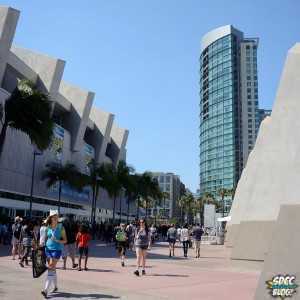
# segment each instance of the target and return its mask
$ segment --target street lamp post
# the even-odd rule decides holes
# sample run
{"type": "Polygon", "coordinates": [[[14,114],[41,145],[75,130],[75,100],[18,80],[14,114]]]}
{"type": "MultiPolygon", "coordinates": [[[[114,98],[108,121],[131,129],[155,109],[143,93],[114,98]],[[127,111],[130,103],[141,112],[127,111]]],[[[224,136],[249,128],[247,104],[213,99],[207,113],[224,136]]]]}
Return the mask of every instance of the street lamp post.
{"type": "Polygon", "coordinates": [[[32,172],[31,185],[30,196],[30,200],[29,215],[31,219],[32,216],[32,208],[33,196],[34,182],[35,170],[35,166],[36,156],[42,155],[42,153],[35,150],[34,149],[33,155],[33,159],[32,172]]]}

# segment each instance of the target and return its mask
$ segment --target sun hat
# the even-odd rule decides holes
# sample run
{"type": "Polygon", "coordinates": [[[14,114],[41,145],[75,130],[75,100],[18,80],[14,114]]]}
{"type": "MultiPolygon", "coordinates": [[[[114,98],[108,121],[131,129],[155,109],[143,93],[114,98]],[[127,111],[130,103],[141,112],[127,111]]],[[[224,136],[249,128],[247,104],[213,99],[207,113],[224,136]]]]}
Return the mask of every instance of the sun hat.
{"type": "Polygon", "coordinates": [[[50,210],[49,217],[51,217],[57,215],[58,217],[58,210],[50,210]]]}

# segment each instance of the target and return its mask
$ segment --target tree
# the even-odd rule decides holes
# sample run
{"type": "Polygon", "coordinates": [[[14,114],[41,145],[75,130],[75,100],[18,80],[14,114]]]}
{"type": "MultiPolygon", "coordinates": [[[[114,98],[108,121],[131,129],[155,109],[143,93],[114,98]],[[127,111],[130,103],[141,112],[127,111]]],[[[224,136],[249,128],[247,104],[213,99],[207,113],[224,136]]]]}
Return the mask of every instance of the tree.
{"type": "Polygon", "coordinates": [[[47,149],[51,142],[53,133],[53,128],[54,124],[51,118],[51,103],[49,100],[49,96],[37,90],[33,83],[27,80],[21,80],[10,96],[0,108],[0,120],[2,127],[0,134],[0,158],[3,151],[7,131],[8,127],[21,131],[28,136],[32,143],[41,151],[47,149]]]}
{"type": "MultiPolygon", "coordinates": [[[[126,185],[128,181],[128,178],[133,171],[134,171],[133,167],[127,165],[125,161],[120,161],[117,167],[110,165],[108,166],[106,174],[107,178],[107,184],[105,188],[107,191],[110,197],[113,198],[113,224],[115,221],[116,199],[120,194],[122,190],[126,188],[126,185]]],[[[120,214],[121,212],[121,198],[120,200],[120,214]]]]}
{"type": "Polygon", "coordinates": [[[232,196],[234,195],[234,189],[230,189],[222,188],[218,191],[218,195],[221,197],[222,207],[222,215],[224,218],[225,214],[225,197],[232,196]]]}
{"type": "Polygon", "coordinates": [[[183,213],[188,216],[188,221],[190,224],[190,217],[193,213],[195,200],[193,195],[191,192],[187,191],[180,199],[179,201],[179,205],[181,209],[181,223],[183,223],[183,213]]]}
{"type": "Polygon", "coordinates": [[[98,196],[100,187],[104,188],[105,190],[109,183],[110,178],[108,174],[110,169],[110,164],[101,164],[97,163],[93,158],[88,164],[89,174],[82,174],[81,176],[82,180],[82,184],[86,186],[90,186],[92,190],[92,195],[91,216],[91,221],[93,225],[95,223],[96,215],[96,209],[98,196]]]}
{"type": "Polygon", "coordinates": [[[218,204],[215,200],[212,194],[207,192],[201,197],[197,198],[195,202],[195,206],[198,214],[199,211],[200,219],[200,223],[203,224],[204,224],[204,212],[205,204],[212,204],[216,206],[218,204]]]}
{"type": "Polygon", "coordinates": [[[59,211],[60,213],[62,184],[65,183],[75,188],[80,190],[81,189],[83,185],[81,182],[80,178],[80,174],[77,168],[74,164],[68,163],[64,165],[61,164],[56,162],[53,162],[46,164],[46,169],[43,171],[42,176],[42,180],[47,180],[46,184],[48,188],[52,187],[58,183],[59,184],[58,191],[58,213],[59,211]]]}

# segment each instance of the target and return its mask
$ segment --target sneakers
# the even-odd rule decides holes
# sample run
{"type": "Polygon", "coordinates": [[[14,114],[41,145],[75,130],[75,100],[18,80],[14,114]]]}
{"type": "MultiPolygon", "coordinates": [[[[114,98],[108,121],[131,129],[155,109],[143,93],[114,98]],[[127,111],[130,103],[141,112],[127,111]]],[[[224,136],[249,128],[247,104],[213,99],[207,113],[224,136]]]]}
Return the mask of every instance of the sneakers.
{"type": "Polygon", "coordinates": [[[19,265],[23,268],[24,268],[24,264],[21,262],[19,262],[19,265]]]}
{"type": "Polygon", "coordinates": [[[73,264],[72,267],[74,269],[78,267],[78,264],[73,264]]]}
{"type": "Polygon", "coordinates": [[[145,270],[142,270],[142,275],[146,275],[146,274],[145,270]]]}
{"type": "Polygon", "coordinates": [[[88,271],[88,268],[86,267],[83,269],[86,271],[88,271]]]}
{"type": "Polygon", "coordinates": [[[59,288],[55,287],[52,292],[53,293],[57,292],[59,290],[57,289],[59,288]]]}
{"type": "Polygon", "coordinates": [[[121,266],[124,267],[125,267],[125,263],[123,262],[121,262],[121,266]]]}
{"type": "Polygon", "coordinates": [[[137,270],[133,273],[137,276],[139,276],[140,275],[138,270],[137,270]]]}
{"type": "Polygon", "coordinates": [[[41,293],[45,299],[48,299],[48,296],[46,291],[44,290],[42,290],[41,293]]]}
{"type": "Polygon", "coordinates": [[[78,271],[82,271],[81,266],[80,268],[79,266],[78,271]]]}

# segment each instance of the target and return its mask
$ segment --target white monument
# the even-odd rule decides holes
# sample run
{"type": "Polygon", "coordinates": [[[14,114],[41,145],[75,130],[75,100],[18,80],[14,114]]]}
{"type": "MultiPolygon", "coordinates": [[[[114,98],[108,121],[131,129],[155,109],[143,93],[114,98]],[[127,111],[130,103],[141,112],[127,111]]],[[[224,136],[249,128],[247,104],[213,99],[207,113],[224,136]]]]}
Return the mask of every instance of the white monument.
{"type": "Polygon", "coordinates": [[[231,257],[235,259],[256,260],[264,260],[267,254],[281,205],[286,204],[300,204],[300,79],[300,44],[298,43],[289,50],[278,89],[271,117],[263,120],[255,146],[249,158],[238,185],[230,215],[231,219],[227,227],[227,244],[233,247],[231,257]]]}

